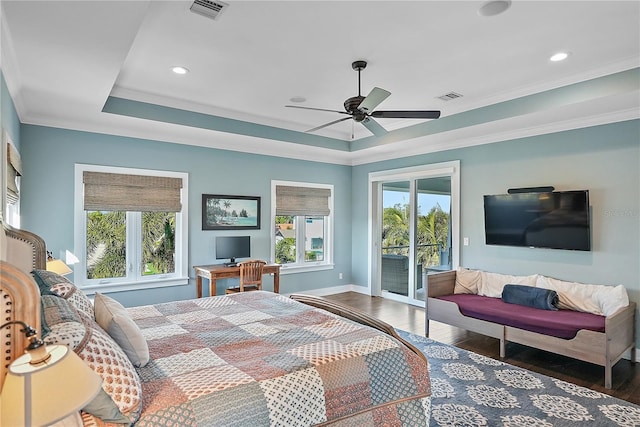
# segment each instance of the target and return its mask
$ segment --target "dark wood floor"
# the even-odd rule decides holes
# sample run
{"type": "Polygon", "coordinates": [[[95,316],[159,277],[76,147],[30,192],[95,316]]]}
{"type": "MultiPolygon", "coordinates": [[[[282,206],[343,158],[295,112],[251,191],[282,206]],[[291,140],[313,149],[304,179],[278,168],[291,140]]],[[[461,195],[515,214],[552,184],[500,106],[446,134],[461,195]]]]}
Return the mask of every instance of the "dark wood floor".
{"type": "MultiPolygon", "coordinates": [[[[599,366],[513,343],[507,343],[505,362],[523,368],[585,387],[640,405],[640,363],[634,364],[624,358],[613,367],[613,390],[604,389],[604,368],[599,366]]],[[[325,298],[337,301],[360,310],[388,323],[396,328],[424,336],[424,309],[379,297],[374,297],[352,292],[331,295],[325,298]]],[[[499,359],[499,340],[440,323],[431,321],[430,326],[430,338],[490,357],[499,359]]]]}

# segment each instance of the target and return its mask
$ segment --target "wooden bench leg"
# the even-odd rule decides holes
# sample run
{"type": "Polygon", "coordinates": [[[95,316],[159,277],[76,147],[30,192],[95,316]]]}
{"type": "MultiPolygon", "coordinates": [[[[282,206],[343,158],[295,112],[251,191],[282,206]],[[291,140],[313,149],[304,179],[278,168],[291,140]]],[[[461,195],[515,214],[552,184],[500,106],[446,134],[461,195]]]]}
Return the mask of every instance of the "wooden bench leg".
{"type": "Polygon", "coordinates": [[[605,365],[605,388],[607,389],[611,389],[612,387],[612,366],[611,364],[608,360],[605,365]]]}

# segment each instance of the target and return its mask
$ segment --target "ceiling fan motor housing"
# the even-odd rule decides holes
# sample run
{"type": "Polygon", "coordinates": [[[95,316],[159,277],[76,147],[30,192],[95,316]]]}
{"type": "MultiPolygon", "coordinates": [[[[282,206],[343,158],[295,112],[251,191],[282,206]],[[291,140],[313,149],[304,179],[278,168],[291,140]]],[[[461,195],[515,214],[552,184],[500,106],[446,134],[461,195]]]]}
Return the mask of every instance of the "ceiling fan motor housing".
{"type": "Polygon", "coordinates": [[[366,113],[358,109],[358,107],[366,97],[360,95],[359,96],[355,96],[347,99],[344,103],[344,107],[347,112],[353,115],[354,121],[360,122],[366,118],[366,113]]]}

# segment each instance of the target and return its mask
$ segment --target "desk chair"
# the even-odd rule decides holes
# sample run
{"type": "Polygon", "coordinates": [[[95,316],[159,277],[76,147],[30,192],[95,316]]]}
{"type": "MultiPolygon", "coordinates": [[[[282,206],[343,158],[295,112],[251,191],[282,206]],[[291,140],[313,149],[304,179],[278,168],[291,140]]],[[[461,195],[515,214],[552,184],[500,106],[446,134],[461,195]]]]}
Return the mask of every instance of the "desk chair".
{"type": "Polygon", "coordinates": [[[263,268],[266,262],[261,260],[249,260],[238,263],[240,270],[239,286],[226,289],[225,293],[230,294],[240,292],[258,290],[262,290],[262,282],[263,268]]]}

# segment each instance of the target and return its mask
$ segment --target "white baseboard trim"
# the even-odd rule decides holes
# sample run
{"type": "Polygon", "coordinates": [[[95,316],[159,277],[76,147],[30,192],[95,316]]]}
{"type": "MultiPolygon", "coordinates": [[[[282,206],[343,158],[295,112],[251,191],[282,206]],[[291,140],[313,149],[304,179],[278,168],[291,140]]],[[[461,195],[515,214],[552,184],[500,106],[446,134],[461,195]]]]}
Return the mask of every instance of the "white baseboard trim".
{"type": "Polygon", "coordinates": [[[624,359],[627,360],[638,363],[639,361],[640,363],[640,348],[636,348],[635,351],[636,356],[634,361],[631,358],[631,351],[629,350],[622,354],[621,358],[620,360],[624,359]]]}
{"type": "Polygon", "coordinates": [[[347,284],[349,285],[344,285],[332,287],[316,289],[309,290],[289,293],[283,295],[291,295],[292,293],[296,293],[317,296],[324,296],[347,292],[355,292],[367,295],[370,295],[369,289],[359,285],[347,284]]]}

